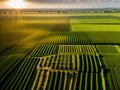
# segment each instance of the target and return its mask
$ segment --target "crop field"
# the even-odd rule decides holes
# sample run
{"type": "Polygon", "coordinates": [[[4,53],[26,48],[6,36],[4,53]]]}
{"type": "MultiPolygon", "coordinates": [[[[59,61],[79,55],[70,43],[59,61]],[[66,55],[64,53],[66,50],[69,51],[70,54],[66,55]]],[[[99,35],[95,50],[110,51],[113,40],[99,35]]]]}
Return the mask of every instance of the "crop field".
{"type": "Polygon", "coordinates": [[[120,13],[58,13],[60,14],[55,13],[51,14],[44,13],[34,14],[36,13],[30,14],[16,14],[0,14],[0,21],[1,19],[0,26],[0,90],[32,90],[90,90],[119,90],[120,88],[120,30],[120,13]]]}
{"type": "Polygon", "coordinates": [[[116,48],[119,46],[115,45],[96,45],[97,49],[98,47],[99,53],[105,53],[109,54],[107,53],[116,54],[114,53],[118,54],[119,52],[120,51],[116,48]]]}
{"type": "Polygon", "coordinates": [[[42,46],[37,46],[37,47],[31,56],[36,58],[40,61],[39,62],[37,66],[37,72],[36,76],[35,81],[32,87],[33,90],[40,89],[52,89],[56,90],[59,86],[59,90],[63,89],[65,90],[69,88],[71,90],[73,89],[71,88],[82,90],[80,89],[86,90],[89,88],[90,90],[94,89],[98,90],[105,89],[104,85],[105,81],[104,81],[102,63],[100,59],[100,56],[98,55],[96,50],[94,46],[92,45],[53,45],[40,45],[42,46]],[[39,54],[43,55],[41,58],[39,54]],[[44,49],[45,51],[42,50],[40,49],[44,49]],[[48,51],[47,53],[43,53],[45,52],[48,51]],[[47,49],[49,48],[49,51],[47,49]],[[96,87],[93,86],[95,85],[96,87]],[[102,80],[103,82],[101,82],[102,80]],[[54,48],[51,48],[52,47],[54,48]],[[49,56],[48,54],[49,53],[49,56]],[[58,82],[59,81],[61,82],[58,82]]]}

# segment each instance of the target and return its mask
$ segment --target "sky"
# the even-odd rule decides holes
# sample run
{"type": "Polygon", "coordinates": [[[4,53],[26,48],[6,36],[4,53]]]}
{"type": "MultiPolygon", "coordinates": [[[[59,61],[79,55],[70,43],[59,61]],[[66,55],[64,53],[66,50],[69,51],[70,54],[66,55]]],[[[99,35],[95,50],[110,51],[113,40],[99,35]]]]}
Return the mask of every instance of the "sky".
{"type": "MultiPolygon", "coordinates": [[[[25,4],[23,8],[109,8],[116,7],[120,7],[120,0],[22,0],[26,3],[25,4]]],[[[14,8],[12,7],[9,5],[8,6],[8,2],[11,0],[0,0],[0,8],[14,8]]],[[[12,0],[16,2],[18,0],[12,0]]]]}

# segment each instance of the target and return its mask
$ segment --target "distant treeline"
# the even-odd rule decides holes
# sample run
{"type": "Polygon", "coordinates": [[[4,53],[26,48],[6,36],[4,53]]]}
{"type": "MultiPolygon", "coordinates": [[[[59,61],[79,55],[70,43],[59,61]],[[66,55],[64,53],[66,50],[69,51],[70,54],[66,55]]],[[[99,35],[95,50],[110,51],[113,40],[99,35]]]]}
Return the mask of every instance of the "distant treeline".
{"type": "Polygon", "coordinates": [[[35,10],[31,9],[32,10],[17,9],[11,9],[13,10],[9,9],[8,10],[6,9],[1,9],[0,12],[0,14],[16,14],[20,13],[24,14],[29,13],[119,13],[120,11],[120,9],[100,9],[102,10],[98,9],[94,9],[96,10],[93,9],[89,9],[77,10],[38,10],[40,9],[35,10]]]}

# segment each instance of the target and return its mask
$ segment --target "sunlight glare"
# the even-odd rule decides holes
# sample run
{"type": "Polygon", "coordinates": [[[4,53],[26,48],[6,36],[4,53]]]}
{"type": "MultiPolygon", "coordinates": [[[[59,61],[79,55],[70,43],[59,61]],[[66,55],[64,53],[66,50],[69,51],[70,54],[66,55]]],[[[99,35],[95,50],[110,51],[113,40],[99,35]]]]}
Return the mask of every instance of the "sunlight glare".
{"type": "Polygon", "coordinates": [[[8,6],[12,8],[19,8],[17,9],[21,8],[25,8],[26,5],[24,0],[9,0],[8,2],[8,6]]]}

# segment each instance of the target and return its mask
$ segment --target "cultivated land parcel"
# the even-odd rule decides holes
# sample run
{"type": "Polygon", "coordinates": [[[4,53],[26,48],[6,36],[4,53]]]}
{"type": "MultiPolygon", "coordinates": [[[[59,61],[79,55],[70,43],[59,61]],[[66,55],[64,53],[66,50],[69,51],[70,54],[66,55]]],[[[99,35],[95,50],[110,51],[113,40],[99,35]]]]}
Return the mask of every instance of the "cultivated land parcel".
{"type": "Polygon", "coordinates": [[[37,90],[35,89],[46,90],[88,90],[120,90],[120,45],[119,47],[120,41],[120,13],[65,13],[67,14],[62,13],[56,14],[58,13],[46,14],[40,13],[42,14],[0,14],[0,90],[7,90],[11,89],[12,90],[16,89],[16,90],[20,89],[21,90],[25,89],[30,90],[30,89],[37,90]]]}

